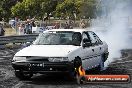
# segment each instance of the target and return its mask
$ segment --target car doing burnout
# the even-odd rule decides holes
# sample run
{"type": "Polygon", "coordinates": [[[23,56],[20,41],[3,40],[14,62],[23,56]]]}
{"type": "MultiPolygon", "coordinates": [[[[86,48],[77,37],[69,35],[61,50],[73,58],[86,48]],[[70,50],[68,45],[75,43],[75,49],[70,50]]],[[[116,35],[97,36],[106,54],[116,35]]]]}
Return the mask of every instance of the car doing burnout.
{"type": "Polygon", "coordinates": [[[29,46],[22,49],[15,54],[12,61],[12,65],[15,71],[15,75],[19,78],[22,79],[26,78],[30,78],[34,75],[32,74],[41,73],[39,74],[59,73],[63,73],[67,72],[70,74],[75,72],[75,68],[77,68],[80,66],[82,66],[84,70],[89,70],[96,67],[100,70],[102,70],[104,66],[104,62],[105,62],[108,56],[108,45],[104,42],[102,42],[99,38],[94,32],[82,29],[52,29],[54,30],[49,30],[45,31],[39,35],[33,43],[29,46]]]}

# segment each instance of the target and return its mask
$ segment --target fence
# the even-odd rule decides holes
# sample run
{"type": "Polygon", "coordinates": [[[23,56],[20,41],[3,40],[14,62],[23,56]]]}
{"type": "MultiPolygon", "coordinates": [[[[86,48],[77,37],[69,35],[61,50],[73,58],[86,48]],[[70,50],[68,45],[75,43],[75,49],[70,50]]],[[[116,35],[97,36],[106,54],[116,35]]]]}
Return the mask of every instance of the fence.
{"type": "Polygon", "coordinates": [[[12,43],[20,43],[33,42],[36,38],[38,35],[39,34],[30,34],[28,35],[24,35],[10,36],[0,36],[0,45],[12,43]]]}

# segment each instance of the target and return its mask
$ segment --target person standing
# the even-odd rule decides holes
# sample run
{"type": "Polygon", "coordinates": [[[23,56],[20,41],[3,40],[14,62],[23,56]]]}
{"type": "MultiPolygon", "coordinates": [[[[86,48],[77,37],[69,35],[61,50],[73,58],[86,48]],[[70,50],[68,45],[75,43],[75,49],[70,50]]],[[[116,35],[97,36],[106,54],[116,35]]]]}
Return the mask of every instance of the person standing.
{"type": "Polygon", "coordinates": [[[4,36],[5,35],[5,31],[2,24],[0,22],[0,36],[4,36]]]}
{"type": "Polygon", "coordinates": [[[24,33],[24,28],[25,28],[23,23],[21,23],[18,29],[19,29],[19,35],[23,35],[24,33]]]}
{"type": "Polygon", "coordinates": [[[64,29],[70,29],[70,24],[69,26],[68,22],[66,22],[65,25],[64,29]]]}
{"type": "Polygon", "coordinates": [[[25,33],[28,34],[32,34],[32,25],[28,19],[25,25],[25,33]]]}
{"type": "Polygon", "coordinates": [[[32,27],[36,27],[35,21],[33,20],[31,20],[31,25],[32,27]]]}
{"type": "Polygon", "coordinates": [[[79,27],[83,29],[87,27],[86,26],[85,20],[81,20],[80,25],[79,23],[79,27]]]}
{"type": "Polygon", "coordinates": [[[54,29],[59,29],[60,27],[59,23],[57,22],[55,22],[54,27],[54,29]]]}

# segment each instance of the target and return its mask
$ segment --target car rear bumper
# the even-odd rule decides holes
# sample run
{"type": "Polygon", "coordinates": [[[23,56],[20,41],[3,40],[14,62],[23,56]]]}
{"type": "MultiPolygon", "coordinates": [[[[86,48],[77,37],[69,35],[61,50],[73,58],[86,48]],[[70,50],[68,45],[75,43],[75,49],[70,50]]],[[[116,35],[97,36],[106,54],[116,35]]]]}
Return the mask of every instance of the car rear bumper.
{"type": "Polygon", "coordinates": [[[18,71],[20,70],[26,73],[30,73],[28,72],[33,73],[39,73],[43,74],[48,73],[62,73],[69,72],[74,69],[74,66],[72,62],[12,62],[12,65],[15,70],[18,71]]]}

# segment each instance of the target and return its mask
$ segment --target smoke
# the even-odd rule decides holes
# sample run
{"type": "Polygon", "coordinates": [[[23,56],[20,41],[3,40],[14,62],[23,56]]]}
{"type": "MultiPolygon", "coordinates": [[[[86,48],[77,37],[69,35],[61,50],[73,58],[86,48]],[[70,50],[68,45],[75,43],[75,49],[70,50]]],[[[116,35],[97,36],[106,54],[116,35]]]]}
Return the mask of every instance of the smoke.
{"type": "Polygon", "coordinates": [[[105,63],[105,66],[121,57],[121,50],[123,49],[127,49],[131,48],[130,45],[131,47],[130,41],[131,41],[129,37],[129,19],[130,21],[129,17],[131,16],[131,0],[100,0],[99,3],[99,4],[101,8],[102,13],[101,13],[100,17],[96,18],[98,19],[92,20],[91,28],[93,32],[94,30],[96,34],[99,35],[100,38],[108,44],[109,51],[109,55],[108,59],[105,63]]]}

